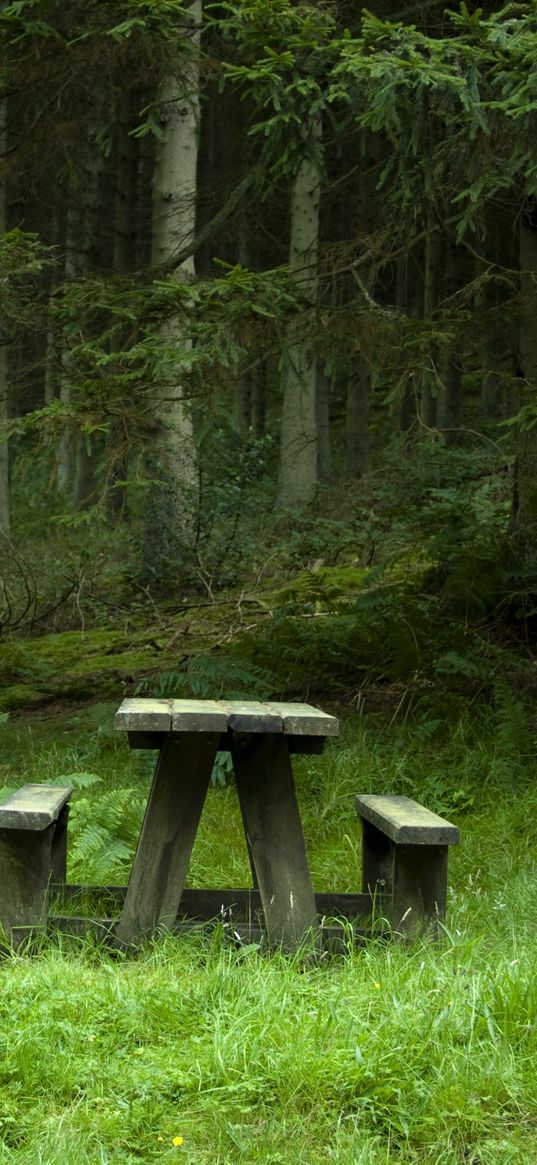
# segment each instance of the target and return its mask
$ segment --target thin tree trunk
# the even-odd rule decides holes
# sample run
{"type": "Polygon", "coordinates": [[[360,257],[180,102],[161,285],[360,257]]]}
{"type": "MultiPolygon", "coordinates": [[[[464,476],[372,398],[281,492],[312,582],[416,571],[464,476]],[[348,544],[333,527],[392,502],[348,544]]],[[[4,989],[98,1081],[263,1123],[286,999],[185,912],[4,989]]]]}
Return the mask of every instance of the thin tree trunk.
{"type": "Polygon", "coordinates": [[[316,386],[316,417],[317,439],[317,465],[318,481],[325,483],[331,479],[332,473],[332,459],[330,435],[330,398],[331,380],[324,368],[318,368],[316,386]]]}
{"type": "MultiPolygon", "coordinates": [[[[103,160],[98,141],[99,124],[89,125],[79,169],[71,185],[67,215],[65,264],[65,277],[67,282],[81,279],[96,267],[100,251],[99,235],[101,204],[101,183],[103,160]]],[[[76,433],[72,424],[67,423],[59,445],[57,460],[57,483],[59,491],[66,496],[71,494],[75,502],[85,506],[90,504],[94,491],[94,483],[89,483],[94,471],[95,445],[89,445],[84,434],[76,433]]],[[[59,399],[68,406],[72,403],[72,380],[75,372],[71,347],[66,336],[62,356],[62,372],[59,399]]]]}
{"type": "MultiPolygon", "coordinates": [[[[430,210],[427,219],[427,233],[425,241],[423,312],[423,321],[429,321],[437,304],[441,257],[441,234],[436,228],[434,214],[430,210]]],[[[422,371],[420,397],[420,422],[427,430],[436,426],[437,410],[438,377],[435,365],[436,353],[432,347],[427,356],[427,362],[422,371]]]]}
{"type": "MultiPolygon", "coordinates": [[[[134,126],[134,113],[132,97],[129,93],[120,95],[118,103],[117,150],[114,201],[113,269],[119,276],[128,273],[136,264],[138,176],[139,155],[137,139],[130,132],[134,126]]],[[[112,418],[108,449],[108,475],[107,488],[109,512],[114,521],[119,522],[125,514],[127,502],[127,490],[124,484],[128,477],[128,436],[123,417],[116,415],[112,418]]],[[[121,348],[121,340],[114,347],[121,348]]]]}
{"type": "MultiPolygon", "coordinates": [[[[165,370],[160,382],[155,408],[159,428],[157,436],[152,468],[155,480],[148,502],[146,541],[146,561],[161,574],[172,568],[176,570],[194,543],[198,502],[198,470],[192,409],[185,388],[184,366],[192,345],[183,317],[173,316],[162,323],[160,332],[165,358],[165,370]]],[[[197,54],[202,14],[201,0],[196,0],[188,9],[191,26],[189,55],[180,71],[164,76],[159,86],[158,101],[161,136],[157,142],[153,183],[153,224],[152,263],[158,267],[168,264],[193,239],[195,231],[199,124],[199,62],[197,54]]],[[[192,255],[175,267],[174,274],[182,283],[191,280],[196,272],[192,255]]]]}
{"type": "MultiPolygon", "coordinates": [[[[537,331],[535,324],[537,305],[537,206],[534,198],[529,196],[520,216],[520,291],[521,295],[519,349],[521,370],[523,381],[523,402],[534,403],[537,398],[537,331]]],[[[528,565],[537,565],[537,425],[532,428],[520,430],[518,434],[513,483],[513,498],[511,520],[511,532],[519,554],[528,565]]]]}
{"type": "MultiPolygon", "coordinates": [[[[0,335],[0,529],[4,534],[8,534],[10,529],[10,491],[9,468],[9,449],[8,440],[3,435],[2,430],[9,418],[9,382],[7,348],[5,338],[0,335]]],[[[7,116],[6,99],[0,103],[0,156],[4,157],[6,150],[6,126],[7,116]]],[[[5,183],[1,182],[0,187],[0,235],[6,232],[6,196],[5,183]]]]}
{"type": "Polygon", "coordinates": [[[281,508],[297,508],[312,501],[317,485],[317,435],[316,390],[315,323],[318,288],[317,263],[321,182],[317,153],[321,146],[322,121],[318,118],[311,123],[305,152],[294,179],[291,198],[290,265],[296,291],[305,307],[298,322],[292,324],[282,372],[283,395],[278,492],[278,503],[281,508]]]}
{"type": "MultiPolygon", "coordinates": [[[[445,431],[445,438],[448,443],[456,439],[457,433],[461,426],[462,412],[462,387],[463,361],[460,349],[460,339],[457,335],[444,355],[441,370],[441,388],[437,400],[437,423],[439,428],[445,431]]],[[[463,282],[460,268],[463,257],[452,239],[446,242],[445,253],[443,287],[444,297],[447,301],[447,308],[451,307],[453,299],[463,282]]]]}
{"type": "Polygon", "coordinates": [[[369,446],[368,413],[371,378],[370,366],[362,353],[353,358],[349,371],[346,400],[345,447],[345,473],[353,477],[360,477],[369,470],[369,446]]]}

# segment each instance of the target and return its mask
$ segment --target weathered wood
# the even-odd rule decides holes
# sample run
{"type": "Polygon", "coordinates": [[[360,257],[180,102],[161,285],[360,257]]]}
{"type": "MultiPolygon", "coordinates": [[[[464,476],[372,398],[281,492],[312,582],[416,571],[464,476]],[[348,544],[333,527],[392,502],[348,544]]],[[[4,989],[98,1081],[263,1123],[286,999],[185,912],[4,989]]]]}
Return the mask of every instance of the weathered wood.
{"type": "Polygon", "coordinates": [[[64,883],[67,875],[67,846],[69,805],[65,804],[59,814],[53,831],[51,851],[51,866],[50,877],[52,882],[57,883],[64,883]]]}
{"type": "MultiPolygon", "coordinates": [[[[192,934],[210,934],[221,924],[224,937],[231,944],[237,947],[255,945],[262,951],[266,945],[267,939],[266,932],[259,925],[240,922],[236,924],[200,921],[184,919],[177,922],[172,929],[174,934],[185,936],[192,934]]],[[[107,917],[97,920],[82,916],[64,915],[52,915],[49,919],[48,928],[52,933],[57,932],[85,940],[90,935],[99,943],[115,945],[114,934],[114,919],[107,917]]],[[[363,947],[370,936],[367,930],[353,926],[333,924],[321,924],[315,939],[314,951],[316,955],[322,951],[331,955],[345,955],[351,947],[363,947]]]]}
{"type": "Polygon", "coordinates": [[[218,735],[197,733],[168,737],[160,752],[132,870],[122,915],[116,931],[118,941],[129,944],[137,941],[142,934],[157,926],[168,930],[175,923],[182,892],[184,880],[209,782],[218,744],[218,735]]]}
{"type": "Polygon", "coordinates": [[[200,732],[221,733],[226,731],[228,718],[225,710],[220,703],[214,700],[172,700],[171,704],[172,716],[172,732],[200,732]]]}
{"type": "Polygon", "coordinates": [[[282,719],[279,713],[275,712],[269,704],[253,701],[242,702],[238,701],[224,701],[221,706],[226,710],[228,727],[233,732],[240,733],[281,734],[283,730],[282,719]]]}
{"type": "Polygon", "coordinates": [[[363,818],[369,821],[399,845],[449,845],[458,844],[460,837],[458,828],[408,797],[403,796],[361,795],[356,798],[357,813],[363,818]]]}
{"type": "Polygon", "coordinates": [[[448,850],[447,846],[424,847],[419,845],[394,845],[392,908],[391,922],[394,930],[408,938],[414,938],[427,930],[432,938],[438,936],[440,922],[444,920],[446,907],[448,850]]]}
{"type": "MultiPolygon", "coordinates": [[[[287,741],[290,754],[311,755],[321,755],[324,749],[325,741],[325,736],[297,736],[287,735],[287,741]]],[[[145,750],[158,751],[162,746],[166,734],[155,732],[146,732],[128,731],[128,745],[133,750],[145,750]]],[[[218,745],[218,751],[231,751],[231,736],[229,731],[221,734],[218,745]]]]}
{"type": "Polygon", "coordinates": [[[393,929],[408,938],[416,936],[427,929],[434,938],[446,913],[448,845],[459,842],[459,829],[407,797],[363,795],[356,799],[357,810],[362,819],[362,890],[370,892],[374,898],[378,891],[388,896],[388,915],[393,929]]]}
{"type": "Polygon", "coordinates": [[[233,734],[232,753],[238,792],[244,826],[257,878],[269,940],[292,948],[297,946],[308,931],[318,925],[317,913],[296,797],[287,745],[283,735],[245,735],[233,734]]]}
{"type": "MultiPolygon", "coordinates": [[[[209,889],[188,887],[183,890],[177,914],[206,921],[220,917],[227,912],[247,920],[263,913],[259,890],[254,888],[237,888],[209,889]]],[[[371,897],[369,893],[318,893],[314,895],[318,915],[323,917],[353,919],[367,915],[371,909],[371,897]]],[[[68,883],[52,885],[52,892],[60,902],[88,896],[101,897],[109,903],[116,902],[119,907],[124,903],[127,886],[93,886],[68,883]]]]}
{"type": "Polygon", "coordinates": [[[0,830],[23,830],[32,832],[44,830],[56,821],[73,791],[72,787],[59,787],[42,784],[28,784],[23,786],[7,798],[0,806],[0,830]]]}
{"type": "Polygon", "coordinates": [[[54,827],[54,823],[35,832],[24,830],[0,829],[0,923],[7,943],[16,948],[33,936],[38,928],[43,928],[47,923],[48,896],[51,868],[51,852],[54,827]]]}
{"type": "Polygon", "coordinates": [[[362,818],[362,892],[369,893],[374,902],[381,893],[391,897],[393,890],[393,843],[385,834],[370,822],[362,818]]]}
{"type": "Polygon", "coordinates": [[[339,732],[339,723],[337,718],[305,703],[289,703],[271,702],[270,706],[282,719],[284,733],[299,736],[337,736],[339,732]]]}
{"type": "Polygon", "coordinates": [[[165,699],[125,698],[115,716],[115,729],[125,731],[150,732],[170,732],[172,715],[171,708],[172,701],[165,699]]]}

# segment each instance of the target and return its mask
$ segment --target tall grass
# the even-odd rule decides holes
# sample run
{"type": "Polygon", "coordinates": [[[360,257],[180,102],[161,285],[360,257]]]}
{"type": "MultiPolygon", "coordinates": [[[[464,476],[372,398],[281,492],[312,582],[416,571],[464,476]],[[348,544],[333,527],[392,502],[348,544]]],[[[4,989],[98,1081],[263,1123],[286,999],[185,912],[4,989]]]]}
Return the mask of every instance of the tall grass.
{"type": "MultiPolygon", "coordinates": [[[[8,958],[0,966],[0,1163],[67,1165],[182,1161],[191,1165],[326,1165],[515,1165],[537,1161],[537,980],[535,976],[537,799],[531,722],[515,697],[499,689],[494,706],[440,715],[433,702],[413,721],[389,723],[385,717],[354,717],[323,757],[296,760],[297,783],[314,879],[318,888],[359,888],[359,836],[352,802],[357,791],[407,792],[459,823],[463,842],[451,855],[448,917],[443,940],[435,946],[422,942],[408,948],[371,942],[364,950],[314,964],[299,952],[294,959],[229,948],[222,933],[150,942],[135,960],[115,957],[91,943],[62,938],[46,940],[37,956],[8,958]]],[[[132,790],[140,811],[149,780],[148,758],[129,751],[106,730],[106,711],[103,730],[85,731],[84,722],[4,726],[3,777],[7,786],[80,774],[74,806],[73,848],[114,788],[132,790]]],[[[192,884],[246,885],[250,877],[232,785],[211,790],[191,869],[192,884]]],[[[112,858],[111,873],[126,872],[129,860],[112,858]]],[[[86,868],[80,856],[77,875],[91,874],[91,854],[86,868]]]]}

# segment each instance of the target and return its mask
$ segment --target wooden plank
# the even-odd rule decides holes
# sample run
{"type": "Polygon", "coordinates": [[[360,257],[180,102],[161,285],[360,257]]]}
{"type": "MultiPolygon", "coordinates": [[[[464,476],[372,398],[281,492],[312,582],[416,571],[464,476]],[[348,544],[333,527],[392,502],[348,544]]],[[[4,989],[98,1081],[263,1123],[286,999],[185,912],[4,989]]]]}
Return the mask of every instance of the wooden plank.
{"type": "Polygon", "coordinates": [[[229,730],[236,733],[251,733],[280,734],[282,730],[282,717],[268,704],[255,701],[221,701],[221,707],[226,711],[229,730]]]}
{"type": "Polygon", "coordinates": [[[149,732],[171,732],[171,700],[163,699],[127,698],[122,701],[115,717],[115,728],[122,731],[149,732]]]}
{"type": "Polygon", "coordinates": [[[458,828],[406,796],[361,795],[356,798],[356,807],[359,815],[372,823],[398,845],[450,845],[459,843],[460,836],[458,828]]]}
{"type": "MultiPolygon", "coordinates": [[[[262,909],[259,890],[252,888],[188,888],[183,889],[178,914],[207,921],[220,917],[227,912],[248,919],[257,915],[262,909]]],[[[369,893],[316,892],[314,896],[318,914],[325,917],[352,919],[368,914],[371,910],[372,900],[369,893]]],[[[52,885],[52,891],[59,901],[70,901],[78,897],[93,896],[96,900],[100,897],[109,904],[116,901],[119,907],[124,903],[127,886],[88,886],[71,883],[52,885]]]]}
{"type": "Polygon", "coordinates": [[[215,732],[222,733],[226,731],[228,718],[225,710],[220,703],[214,700],[171,700],[172,722],[172,732],[215,732]]]}
{"type": "Polygon", "coordinates": [[[270,706],[282,719],[284,733],[299,736],[337,736],[339,732],[339,723],[337,718],[305,703],[289,703],[271,702],[270,706]]]}
{"type": "Polygon", "coordinates": [[[42,784],[25,784],[0,805],[0,829],[38,831],[48,828],[57,818],[73,791],[72,787],[61,787],[42,784]]]}
{"type": "MultiPolygon", "coordinates": [[[[326,738],[322,736],[295,736],[287,735],[287,740],[290,754],[311,755],[320,755],[324,750],[326,738]]],[[[128,747],[133,750],[143,750],[158,751],[162,746],[166,734],[154,732],[138,732],[128,731],[128,747]]],[[[217,751],[230,752],[231,748],[231,736],[230,732],[223,732],[220,737],[217,751]]]]}
{"type": "Polygon", "coordinates": [[[67,851],[68,829],[69,805],[65,804],[59,814],[55,825],[52,839],[51,856],[51,866],[50,877],[51,883],[64,883],[66,879],[67,865],[67,851]]]}
{"type": "Polygon", "coordinates": [[[317,913],[287,746],[284,735],[245,735],[233,734],[232,751],[237,787],[245,831],[257,878],[269,940],[291,949],[299,945],[308,931],[317,927],[317,913]]]}
{"type": "Polygon", "coordinates": [[[160,750],[168,733],[158,732],[146,732],[128,731],[128,744],[130,749],[135,750],[147,750],[156,751],[160,750]]]}
{"type": "Polygon", "coordinates": [[[446,906],[448,846],[425,847],[418,845],[395,846],[393,880],[393,895],[391,921],[395,931],[407,938],[415,939],[427,930],[432,938],[438,937],[439,923],[444,919],[446,906]]]}
{"type": "Polygon", "coordinates": [[[216,754],[218,735],[192,734],[167,737],[160,754],[154,777],[121,918],[116,931],[118,942],[125,944],[135,943],[142,934],[157,926],[168,930],[175,923],[185,877],[216,754]]]}
{"type": "Polygon", "coordinates": [[[54,827],[54,822],[34,833],[18,829],[0,829],[0,923],[8,944],[16,948],[20,946],[33,936],[37,929],[45,927],[47,920],[49,888],[51,872],[51,850],[54,827]]]}
{"type": "MultiPolygon", "coordinates": [[[[85,940],[90,934],[96,942],[114,946],[113,930],[114,920],[109,917],[95,919],[82,916],[64,915],[51,915],[48,921],[48,929],[53,933],[57,932],[85,940]]],[[[347,954],[350,946],[363,947],[371,936],[371,931],[363,928],[343,926],[335,924],[324,924],[319,927],[319,934],[315,944],[315,954],[322,952],[338,956],[347,954]]],[[[247,923],[238,923],[237,925],[223,924],[224,938],[236,947],[257,945],[262,951],[266,945],[266,934],[261,926],[247,923]]],[[[174,935],[186,937],[203,933],[209,936],[219,924],[213,921],[209,923],[190,920],[182,920],[177,922],[173,928],[174,935]]],[[[375,931],[375,940],[384,936],[375,931]]]]}

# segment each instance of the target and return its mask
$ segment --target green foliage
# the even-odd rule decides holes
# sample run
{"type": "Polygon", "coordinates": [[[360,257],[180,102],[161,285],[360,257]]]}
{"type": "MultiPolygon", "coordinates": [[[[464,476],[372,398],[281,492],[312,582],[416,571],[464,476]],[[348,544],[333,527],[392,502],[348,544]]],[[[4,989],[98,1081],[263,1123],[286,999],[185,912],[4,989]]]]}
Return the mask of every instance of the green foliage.
{"type": "Polygon", "coordinates": [[[136,695],[149,695],[159,698],[187,698],[191,697],[217,699],[221,698],[236,699],[266,699],[271,695],[273,683],[272,677],[269,671],[244,660],[229,656],[213,654],[209,655],[201,654],[188,659],[180,669],[163,671],[158,676],[141,680],[136,689],[136,695]]]}
{"type": "MultiPolygon", "coordinates": [[[[90,884],[100,885],[123,881],[128,875],[141,825],[145,799],[139,790],[123,787],[102,792],[97,799],[80,797],[74,800],[70,816],[69,874],[73,881],[84,881],[90,884]]],[[[71,781],[70,775],[64,780],[71,781]]]]}

